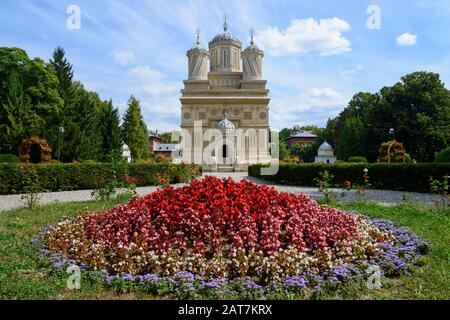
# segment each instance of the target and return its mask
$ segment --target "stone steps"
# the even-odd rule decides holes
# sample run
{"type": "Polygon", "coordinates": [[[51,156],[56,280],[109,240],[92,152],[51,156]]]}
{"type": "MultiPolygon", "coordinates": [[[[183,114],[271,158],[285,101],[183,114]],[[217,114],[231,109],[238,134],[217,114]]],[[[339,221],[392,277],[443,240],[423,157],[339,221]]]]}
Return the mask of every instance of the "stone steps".
{"type": "Polygon", "coordinates": [[[231,166],[221,166],[219,165],[217,169],[218,172],[234,172],[234,167],[230,165],[231,166]]]}

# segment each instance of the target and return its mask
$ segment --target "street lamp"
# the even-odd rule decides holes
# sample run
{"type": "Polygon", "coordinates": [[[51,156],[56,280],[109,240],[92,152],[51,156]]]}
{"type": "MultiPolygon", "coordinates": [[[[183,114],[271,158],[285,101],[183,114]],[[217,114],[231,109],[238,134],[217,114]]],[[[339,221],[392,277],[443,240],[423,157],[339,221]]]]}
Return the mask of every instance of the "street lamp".
{"type": "Polygon", "coordinates": [[[58,162],[60,162],[61,156],[61,137],[64,132],[64,128],[63,127],[59,127],[58,134],[58,162]]]}
{"type": "Polygon", "coordinates": [[[394,128],[390,128],[389,133],[389,134],[393,136],[393,140],[395,141],[395,132],[394,128]]]}

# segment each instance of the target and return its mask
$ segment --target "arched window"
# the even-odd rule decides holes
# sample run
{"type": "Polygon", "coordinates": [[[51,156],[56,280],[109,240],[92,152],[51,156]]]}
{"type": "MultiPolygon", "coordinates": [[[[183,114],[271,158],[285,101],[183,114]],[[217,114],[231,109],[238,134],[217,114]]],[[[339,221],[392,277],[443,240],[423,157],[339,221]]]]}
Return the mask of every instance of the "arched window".
{"type": "Polygon", "coordinates": [[[227,53],[225,49],[223,52],[223,65],[226,69],[227,65],[227,53]]]}

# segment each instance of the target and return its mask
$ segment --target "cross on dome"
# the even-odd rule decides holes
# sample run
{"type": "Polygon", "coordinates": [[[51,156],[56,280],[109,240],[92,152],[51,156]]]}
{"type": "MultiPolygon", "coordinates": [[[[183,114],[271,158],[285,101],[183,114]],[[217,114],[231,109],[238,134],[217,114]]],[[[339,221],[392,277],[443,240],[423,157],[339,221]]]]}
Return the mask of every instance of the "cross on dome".
{"type": "Polygon", "coordinates": [[[201,30],[198,26],[196,30],[195,31],[195,32],[197,36],[197,43],[196,41],[197,46],[200,46],[200,38],[201,30]]]}
{"type": "Polygon", "coordinates": [[[254,39],[255,31],[253,27],[250,29],[251,40],[251,44],[254,44],[254,39]]]}
{"type": "Polygon", "coordinates": [[[225,32],[227,32],[228,28],[228,16],[225,10],[224,19],[224,27],[223,27],[225,32]]]}

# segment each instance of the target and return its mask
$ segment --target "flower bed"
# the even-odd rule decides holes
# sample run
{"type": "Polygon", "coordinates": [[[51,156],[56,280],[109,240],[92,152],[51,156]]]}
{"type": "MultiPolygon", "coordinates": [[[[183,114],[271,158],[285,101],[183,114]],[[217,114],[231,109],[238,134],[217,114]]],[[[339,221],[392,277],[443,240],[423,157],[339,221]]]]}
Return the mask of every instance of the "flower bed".
{"type": "Polygon", "coordinates": [[[353,278],[362,280],[366,275],[366,269],[371,265],[377,265],[386,276],[396,275],[406,270],[416,257],[426,249],[426,244],[410,231],[385,220],[373,220],[355,213],[349,213],[319,205],[308,196],[281,193],[270,187],[257,185],[248,181],[237,182],[208,177],[203,180],[193,180],[189,186],[176,189],[169,186],[140,199],[136,198],[127,205],[122,205],[105,212],[82,215],[67,219],[45,230],[43,238],[47,253],[51,253],[61,261],[55,266],[55,272],[65,266],[64,259],[80,265],[87,269],[100,271],[106,285],[123,290],[140,290],[157,293],[171,292],[183,297],[191,297],[196,295],[223,296],[262,296],[276,292],[294,292],[308,288],[316,290],[325,284],[335,285],[353,278]]]}

